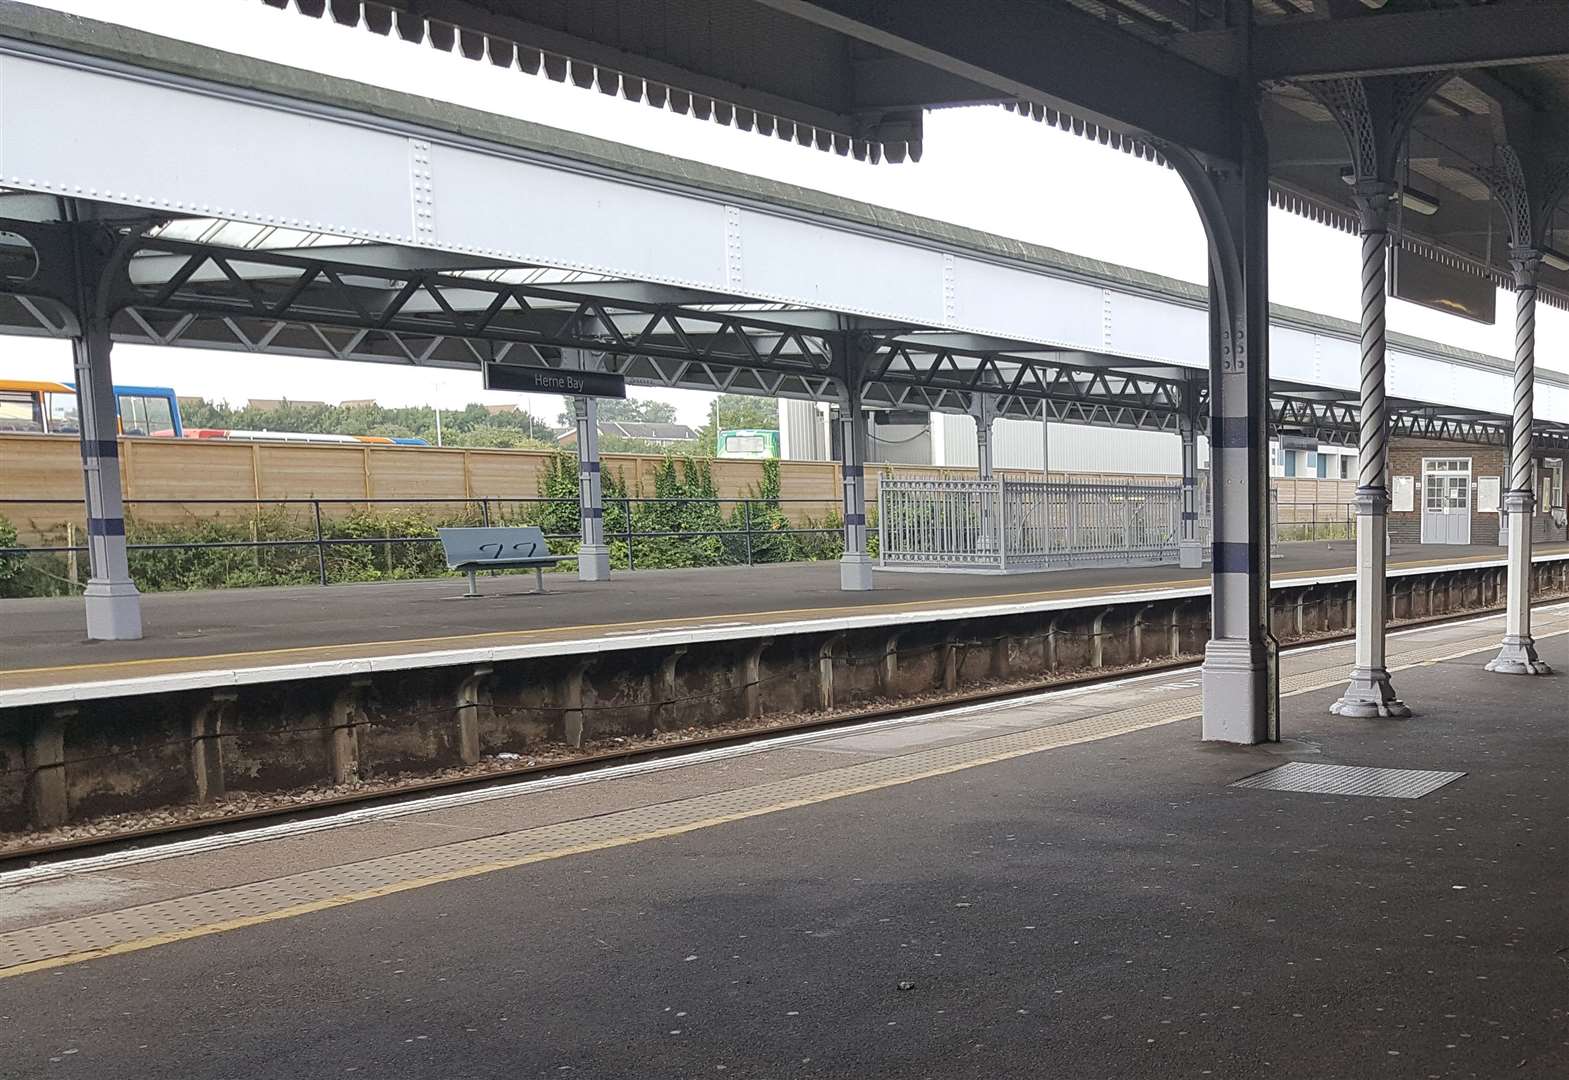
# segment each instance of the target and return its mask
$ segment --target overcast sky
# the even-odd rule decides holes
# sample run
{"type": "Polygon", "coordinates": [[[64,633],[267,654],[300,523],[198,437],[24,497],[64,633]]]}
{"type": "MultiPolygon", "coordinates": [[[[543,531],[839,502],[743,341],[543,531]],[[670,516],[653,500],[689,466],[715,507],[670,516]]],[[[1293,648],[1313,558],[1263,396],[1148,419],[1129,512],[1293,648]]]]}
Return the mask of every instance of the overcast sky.
{"type": "MultiPolygon", "coordinates": [[[[297,66],[435,97],[798,184],[1196,282],[1205,280],[1203,234],[1190,200],[1176,173],[990,106],[928,113],[923,161],[917,164],[872,165],[563,85],[267,7],[256,0],[34,0],[47,6],[297,66]]],[[[118,382],[172,385],[180,392],[241,403],[250,396],[332,400],[367,397],[368,366],[242,354],[116,346],[115,373],[118,382]]],[[[1271,300],[1353,320],[1357,317],[1357,239],[1291,215],[1271,210],[1271,300]]],[[[1513,302],[1499,297],[1500,322],[1490,327],[1397,301],[1389,307],[1390,328],[1499,356],[1511,355],[1513,302]]],[[[374,394],[386,405],[515,400],[515,395],[485,395],[475,374],[374,367],[374,394]]],[[[69,347],[64,343],[9,337],[0,351],[0,377],[70,378],[69,347]]],[[[1538,317],[1538,364],[1569,371],[1569,313],[1543,306],[1538,317]]],[[[638,387],[636,395],[671,401],[687,423],[702,423],[709,395],[638,387]]],[[[558,403],[539,402],[539,414],[554,417],[558,403]]],[[[178,153],[177,132],[167,150],[178,153]]]]}

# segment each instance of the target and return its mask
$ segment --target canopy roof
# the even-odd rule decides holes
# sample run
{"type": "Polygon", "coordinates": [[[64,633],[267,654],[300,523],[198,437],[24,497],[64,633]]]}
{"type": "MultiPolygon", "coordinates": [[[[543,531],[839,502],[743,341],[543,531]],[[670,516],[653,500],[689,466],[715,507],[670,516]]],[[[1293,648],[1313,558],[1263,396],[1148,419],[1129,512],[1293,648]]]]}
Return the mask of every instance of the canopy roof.
{"type": "MultiPolygon", "coordinates": [[[[1501,207],[1494,193],[1520,162],[1542,238],[1550,248],[1569,250],[1569,214],[1561,213],[1569,183],[1569,13],[1559,0],[1252,0],[1254,21],[1239,19],[1238,0],[965,0],[680,0],[263,0],[380,33],[760,133],[861,157],[899,161],[920,157],[924,108],[994,102],[1154,160],[1165,142],[1235,160],[1227,117],[1242,85],[1261,86],[1276,205],[1342,228],[1352,228],[1351,192],[1341,175],[1353,160],[1345,136],[1323,98],[1336,79],[1427,75],[1407,88],[1424,96],[1395,179],[1423,196],[1408,202],[1434,214],[1405,213],[1397,225],[1403,246],[1508,285],[1511,206],[1501,207]]],[[[1544,300],[1569,304],[1569,268],[1549,265],[1540,274],[1544,300]]]]}

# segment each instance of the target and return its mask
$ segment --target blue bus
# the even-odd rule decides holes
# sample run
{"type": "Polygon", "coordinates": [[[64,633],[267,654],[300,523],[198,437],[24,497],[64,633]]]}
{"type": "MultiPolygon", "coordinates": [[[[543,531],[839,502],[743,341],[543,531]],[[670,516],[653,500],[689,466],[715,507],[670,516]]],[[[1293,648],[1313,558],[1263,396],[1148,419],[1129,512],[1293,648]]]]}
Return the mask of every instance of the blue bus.
{"type": "MultiPolygon", "coordinates": [[[[0,431],[42,434],[77,434],[80,423],[75,384],[28,380],[0,380],[0,431]]],[[[116,385],[114,389],[120,432],[126,435],[182,437],[184,433],[175,391],[168,387],[116,385]]]]}

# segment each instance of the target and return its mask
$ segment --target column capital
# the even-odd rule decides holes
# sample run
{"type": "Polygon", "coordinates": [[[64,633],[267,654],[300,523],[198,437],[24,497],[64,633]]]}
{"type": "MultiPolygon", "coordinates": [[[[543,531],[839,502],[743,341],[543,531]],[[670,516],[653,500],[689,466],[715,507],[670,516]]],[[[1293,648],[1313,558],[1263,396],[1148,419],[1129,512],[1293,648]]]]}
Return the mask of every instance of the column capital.
{"type": "Polygon", "coordinates": [[[1388,514],[1390,499],[1387,489],[1380,487],[1358,487],[1350,501],[1356,515],[1388,514]]]}
{"type": "Polygon", "coordinates": [[[1539,249],[1528,246],[1511,246],[1508,255],[1517,291],[1535,290],[1537,286],[1537,277],[1542,259],[1542,253],[1539,249]]]}
{"type": "Polygon", "coordinates": [[[1535,494],[1531,489],[1516,490],[1512,489],[1504,492],[1501,500],[1504,511],[1511,514],[1531,514],[1535,507],[1535,494]]]}
{"type": "Polygon", "coordinates": [[[1395,194],[1395,185],[1386,181],[1361,179],[1353,186],[1353,198],[1359,214],[1359,230],[1362,235],[1387,233],[1389,214],[1395,194]]]}

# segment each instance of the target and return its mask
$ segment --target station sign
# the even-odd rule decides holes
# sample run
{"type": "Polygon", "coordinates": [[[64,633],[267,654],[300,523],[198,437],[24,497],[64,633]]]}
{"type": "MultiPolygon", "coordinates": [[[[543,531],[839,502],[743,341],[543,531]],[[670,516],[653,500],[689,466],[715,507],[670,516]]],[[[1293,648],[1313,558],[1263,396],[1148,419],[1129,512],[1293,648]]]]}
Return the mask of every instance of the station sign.
{"type": "Polygon", "coordinates": [[[483,386],[488,390],[603,398],[626,398],[626,378],[619,374],[486,362],[483,366],[483,386]]]}

